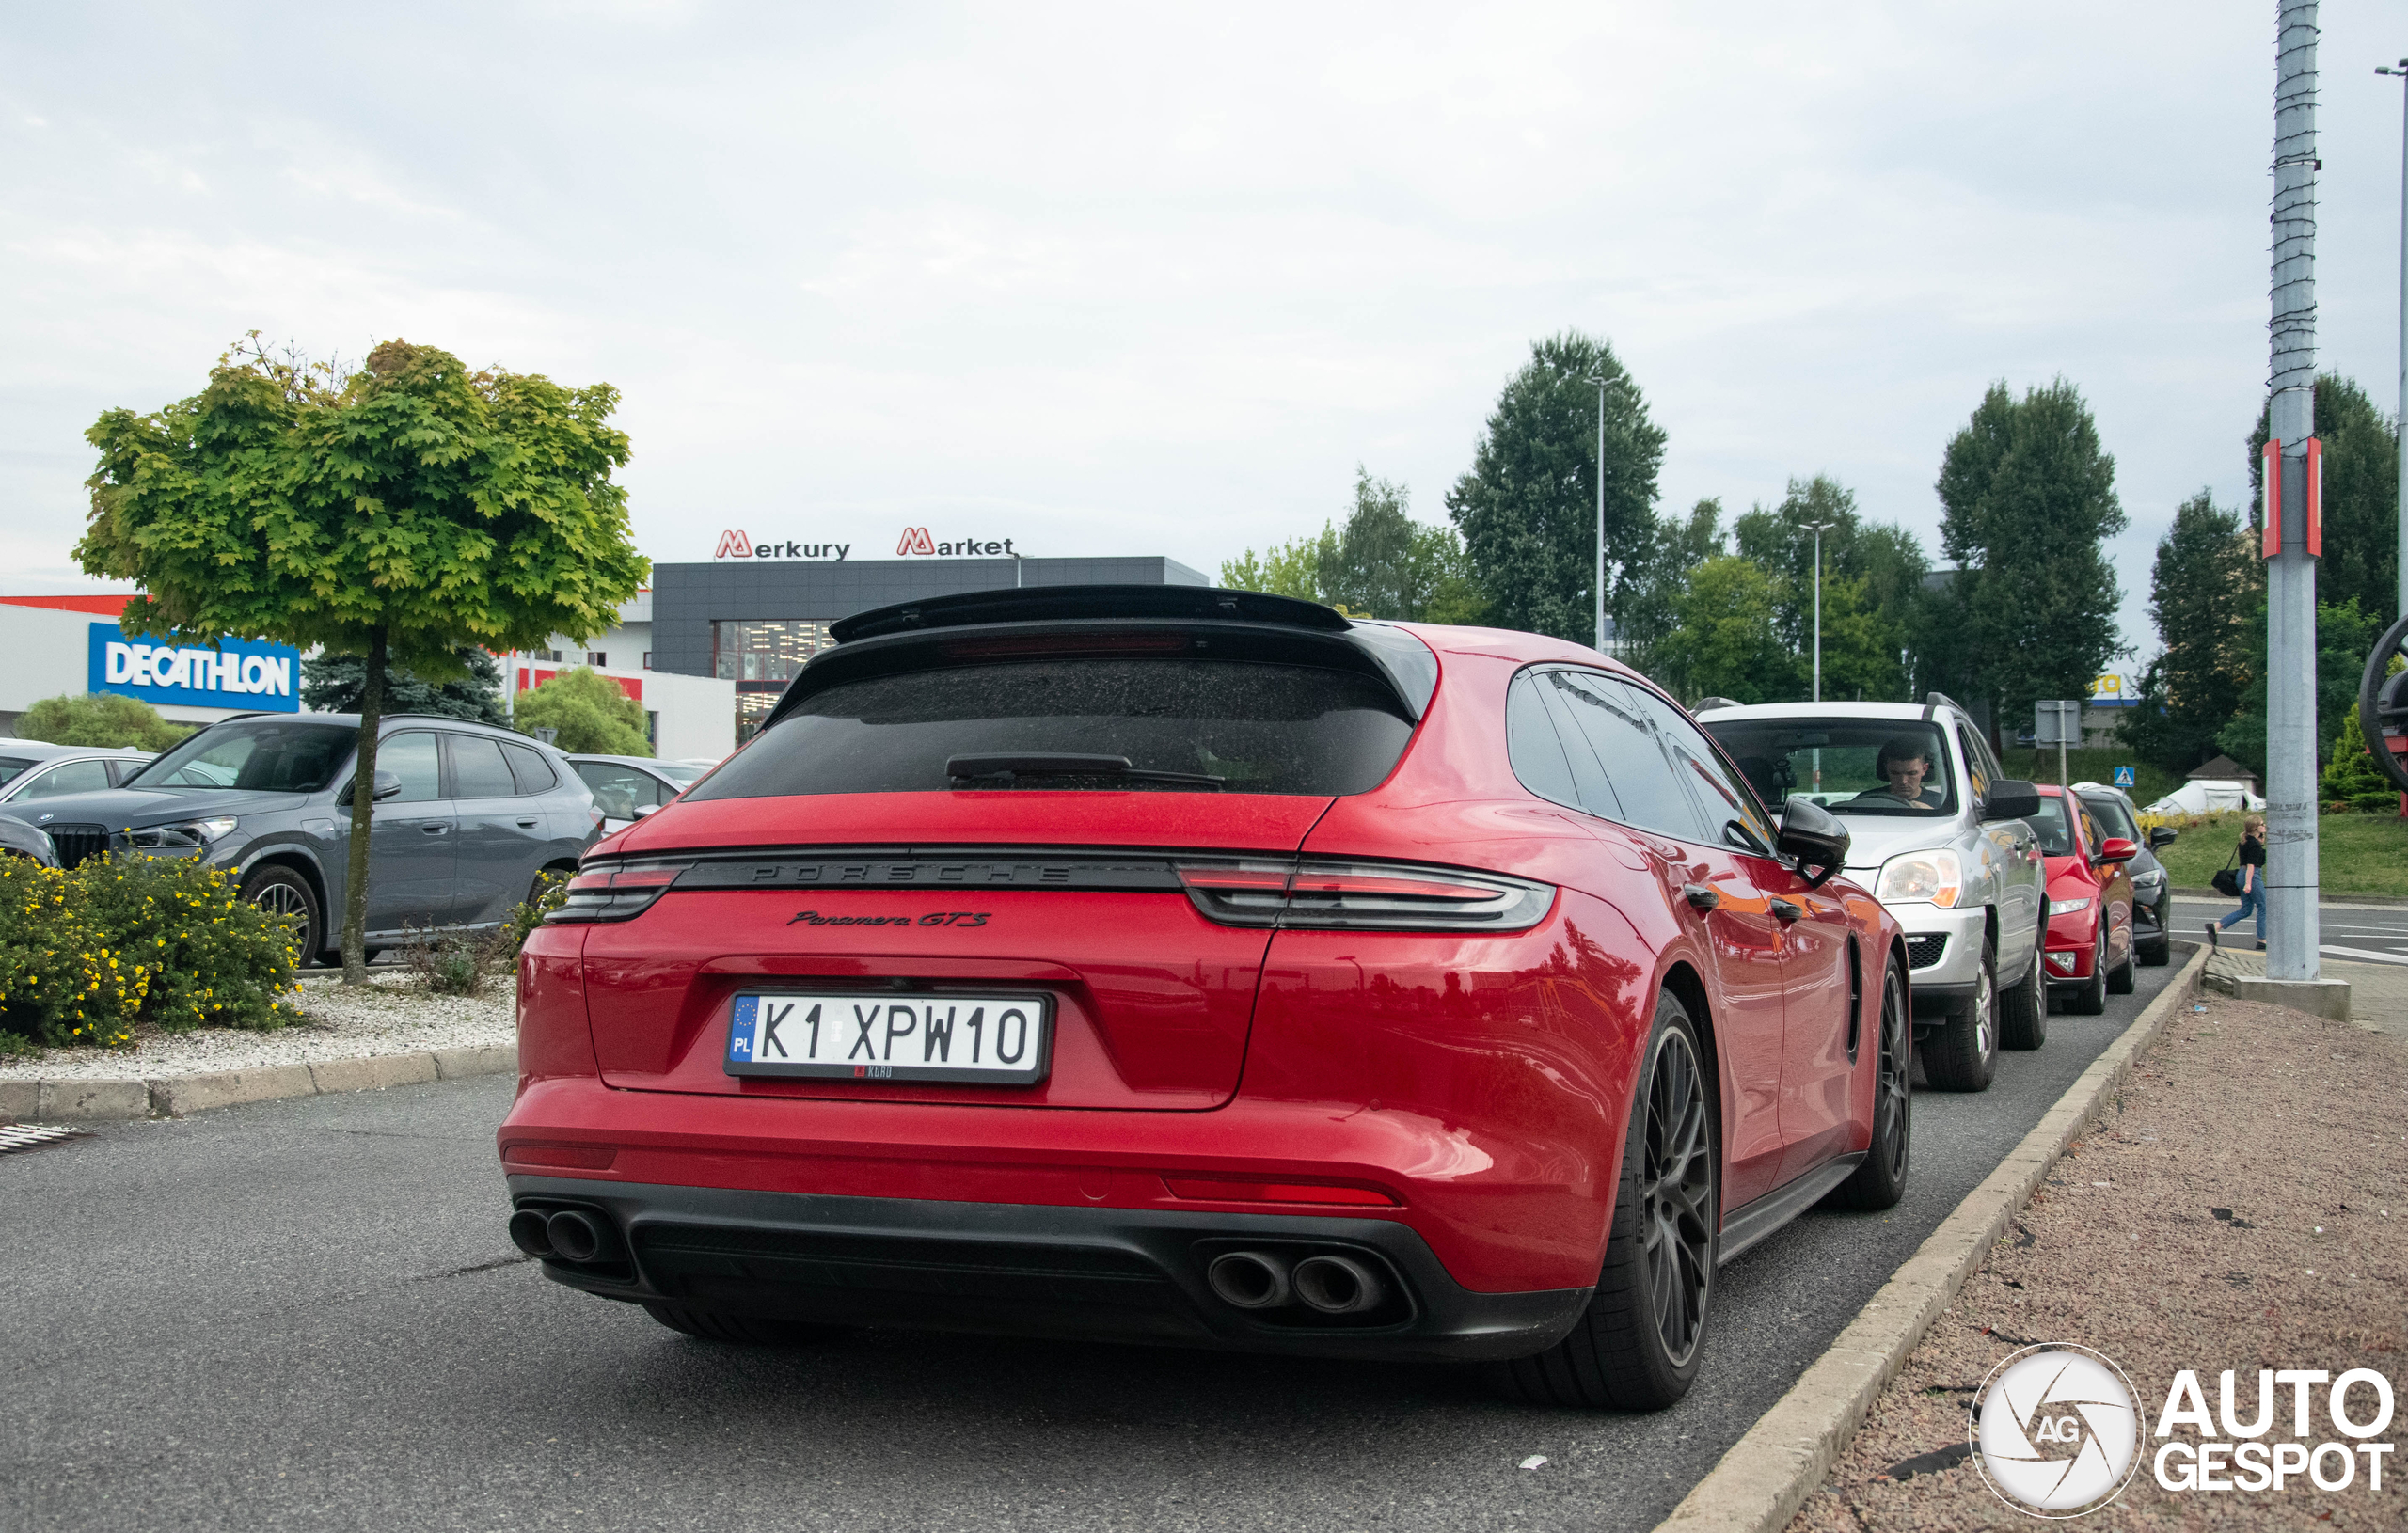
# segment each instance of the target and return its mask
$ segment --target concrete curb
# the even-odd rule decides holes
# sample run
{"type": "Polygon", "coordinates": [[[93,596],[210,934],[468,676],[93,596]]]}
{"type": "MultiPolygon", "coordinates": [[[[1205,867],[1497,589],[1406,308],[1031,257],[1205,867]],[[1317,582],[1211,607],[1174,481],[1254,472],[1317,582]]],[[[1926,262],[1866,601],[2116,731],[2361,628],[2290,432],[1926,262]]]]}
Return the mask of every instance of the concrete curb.
{"type": "Polygon", "coordinates": [[[1933,1322],[1944,1312],[2055,1162],[2123,1082],[2133,1058],[2194,993],[2209,952],[2203,944],[2158,997],[2083,1073],[1980,1186],[1968,1195],[1779,1401],[1760,1418],[1660,1525],[1657,1533],[1776,1533],[1789,1523],[1849,1442],[1867,1412],[1933,1322]]]}
{"type": "Polygon", "coordinates": [[[180,1117],[192,1113],[271,1099],[374,1089],[516,1071],[515,1046],[496,1045],[229,1070],[147,1080],[75,1079],[0,1082],[0,1121],[11,1118],[45,1122],[118,1121],[156,1116],[180,1117]]]}

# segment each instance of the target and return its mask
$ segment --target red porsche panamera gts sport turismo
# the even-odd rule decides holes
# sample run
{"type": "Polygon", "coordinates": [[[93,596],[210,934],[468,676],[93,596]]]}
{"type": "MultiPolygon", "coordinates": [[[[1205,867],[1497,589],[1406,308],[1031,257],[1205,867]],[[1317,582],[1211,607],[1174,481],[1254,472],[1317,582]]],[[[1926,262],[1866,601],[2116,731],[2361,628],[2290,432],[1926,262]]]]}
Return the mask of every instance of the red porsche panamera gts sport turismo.
{"type": "Polygon", "coordinates": [[[1707,736],[1644,681],[1585,649],[1521,633],[1357,623],[1312,603],[1206,589],[1090,587],[1006,591],[884,608],[840,622],[749,745],[672,805],[598,845],[520,961],[520,1093],[498,1140],[513,1199],[512,1237],[558,1280],[722,1342],[797,1340],[821,1325],[905,1326],[1374,1358],[1477,1360],[1530,1399],[1650,1408],[1678,1399],[1698,1367],[1718,1266],[1821,1198],[1881,1208],[1900,1196],[1909,1148],[1908,988],[1898,928],[1840,868],[1846,830],[1802,800],[1777,825],[1707,736]]]}

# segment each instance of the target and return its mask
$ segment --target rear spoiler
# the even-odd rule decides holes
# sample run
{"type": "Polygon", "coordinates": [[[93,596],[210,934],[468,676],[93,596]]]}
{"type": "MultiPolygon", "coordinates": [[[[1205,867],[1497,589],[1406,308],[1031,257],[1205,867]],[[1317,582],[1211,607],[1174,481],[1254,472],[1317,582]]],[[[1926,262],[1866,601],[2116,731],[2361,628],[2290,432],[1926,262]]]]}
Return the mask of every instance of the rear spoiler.
{"type": "MultiPolygon", "coordinates": [[[[929,668],[930,661],[999,659],[1021,654],[1035,656],[1058,646],[1064,653],[1110,653],[1115,636],[1178,635],[1188,640],[1181,650],[1219,658],[1323,666],[1370,675],[1387,684],[1408,719],[1419,721],[1435,688],[1439,672],[1434,652],[1416,636],[1384,623],[1354,621],[1320,604],[1282,596],[1196,587],[1093,585],[999,590],[895,604],[839,620],[829,626],[834,643],[812,656],[788,685],[761,728],[773,726],[818,690],[867,676],[929,668]]],[[[1160,645],[1141,645],[1130,653],[1165,654],[1160,645]]]]}

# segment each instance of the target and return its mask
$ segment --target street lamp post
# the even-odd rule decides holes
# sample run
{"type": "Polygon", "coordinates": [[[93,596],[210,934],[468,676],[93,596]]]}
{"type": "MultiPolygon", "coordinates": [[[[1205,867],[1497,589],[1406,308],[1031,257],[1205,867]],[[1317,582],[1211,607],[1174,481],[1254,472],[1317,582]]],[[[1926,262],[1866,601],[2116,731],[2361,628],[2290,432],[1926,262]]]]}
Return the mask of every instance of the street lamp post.
{"type": "Polygon", "coordinates": [[[1597,424],[1595,549],[1593,578],[1594,614],[1592,642],[1602,652],[1606,640],[1605,551],[1606,534],[1605,505],[1605,464],[1606,394],[1613,380],[1602,373],[1587,380],[1598,389],[1598,420],[1597,424]]]}
{"type": "Polygon", "coordinates": [[[1819,703],[1821,676],[1820,646],[1821,592],[1822,571],[1820,554],[1820,540],[1823,532],[1838,524],[1831,522],[1803,524],[1814,535],[1814,562],[1813,617],[1813,702],[1819,703]]]}
{"type": "MultiPolygon", "coordinates": [[[[2403,129],[2401,268],[2401,300],[2400,315],[2399,416],[2395,424],[2408,430],[2408,92],[2403,92],[2403,129]]],[[[2399,565],[2398,572],[2399,610],[2408,614],[2408,450],[2401,451],[2397,489],[2399,565]]],[[[2377,74],[2408,78],[2408,58],[2402,58],[2395,66],[2376,68],[2377,74]]]]}

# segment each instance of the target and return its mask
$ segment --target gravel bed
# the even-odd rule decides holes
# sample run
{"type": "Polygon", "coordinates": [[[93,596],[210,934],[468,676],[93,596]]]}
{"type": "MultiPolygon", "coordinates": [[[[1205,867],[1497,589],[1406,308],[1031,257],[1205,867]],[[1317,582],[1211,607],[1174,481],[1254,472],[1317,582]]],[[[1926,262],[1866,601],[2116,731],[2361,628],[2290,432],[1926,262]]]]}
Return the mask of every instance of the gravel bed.
{"type": "MultiPolygon", "coordinates": [[[[2046,1525],[1997,1500],[1973,1462],[1945,1462],[1968,1444],[1968,1407],[1994,1366],[2029,1342],[2066,1342],[2094,1348],[2119,1365],[2137,1393],[2143,1433],[2140,1467],[2118,1500],[2067,1525],[2089,1529],[2256,1527],[2398,1529],[2408,1525],[2408,1446],[2394,1446],[2379,1492],[2369,1492],[2362,1464],[2348,1489],[2327,1492],[2296,1478],[2282,1491],[2166,1492],[2152,1478],[2156,1424],[2179,1368],[2197,1372],[2210,1411],[2218,1409],[2222,1370],[2234,1369],[2242,1421],[2255,1414],[2259,1368],[2370,1369],[2408,1385],[2408,1045],[2391,1036],[2276,1007],[2204,995],[2177,1015],[2137,1061],[2127,1087],[2067,1154],[1881,1398],[1828,1480],[1794,1520],[1789,1533],[1859,1533],[2046,1525]]],[[[2293,1443],[2291,1386],[2281,1385],[2271,1444],[2293,1443]]],[[[2335,1438],[2321,1387],[2314,1393],[2307,1446],[2335,1438]]],[[[2370,1441],[2408,1445],[2408,1393],[2388,1430],[2370,1441]]],[[[2360,1420],[2372,1407],[2363,1386],[2352,1395],[2360,1420]]],[[[2172,1438],[2196,1444],[2196,1430],[2177,1426],[2172,1438]]]]}
{"type": "Polygon", "coordinates": [[[221,1070],[514,1043],[515,977],[492,979],[484,994],[475,999],[431,994],[406,974],[375,975],[367,988],[348,989],[338,982],[312,982],[285,1003],[295,1010],[293,1024],[272,1032],[205,1028],[177,1035],[145,1028],[130,1049],[60,1048],[31,1055],[0,1059],[0,1080],[157,1079],[221,1070]]]}

